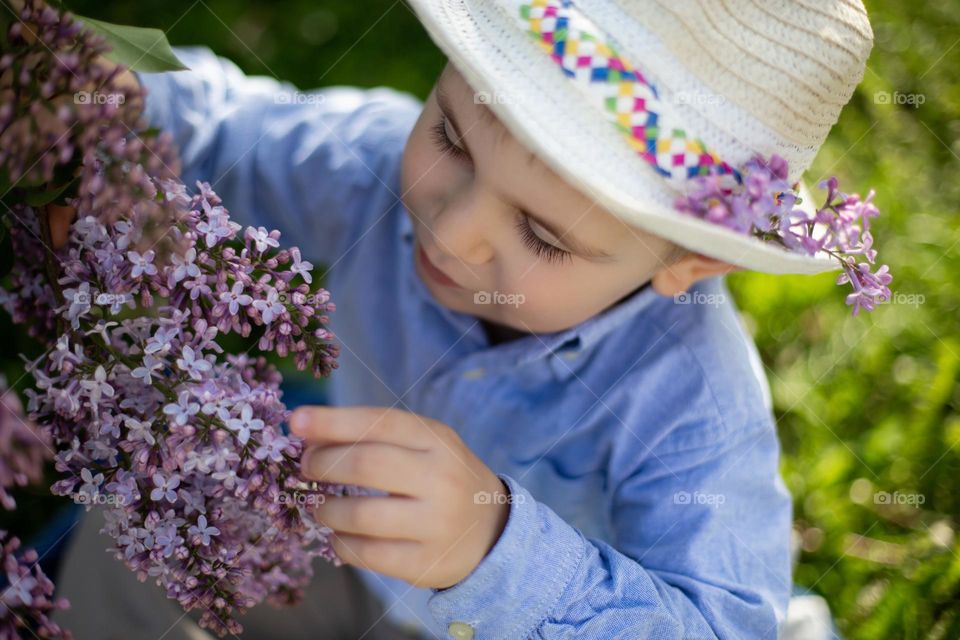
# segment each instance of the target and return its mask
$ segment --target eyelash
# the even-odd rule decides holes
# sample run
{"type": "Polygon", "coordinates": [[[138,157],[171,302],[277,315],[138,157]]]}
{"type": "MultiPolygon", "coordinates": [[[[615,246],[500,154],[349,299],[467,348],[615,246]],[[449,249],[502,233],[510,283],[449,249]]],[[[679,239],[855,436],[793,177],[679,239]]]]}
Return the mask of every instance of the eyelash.
{"type": "MultiPolygon", "coordinates": [[[[552,263],[560,263],[573,258],[571,253],[545,241],[536,234],[531,227],[527,216],[521,212],[518,216],[515,226],[525,244],[538,258],[542,258],[552,263]]],[[[434,143],[441,152],[461,160],[470,161],[468,154],[450,140],[446,132],[445,120],[442,116],[431,128],[431,136],[434,143]]]]}
{"type": "Polygon", "coordinates": [[[442,116],[437,123],[433,126],[431,131],[433,140],[441,152],[448,154],[458,159],[469,161],[469,156],[465,151],[453,143],[449,138],[446,132],[445,124],[445,120],[442,116]]]}
{"type": "Polygon", "coordinates": [[[519,213],[515,226],[520,233],[522,239],[526,246],[532,250],[538,258],[542,258],[552,263],[561,263],[572,259],[571,253],[543,240],[533,231],[525,214],[519,213]]]}

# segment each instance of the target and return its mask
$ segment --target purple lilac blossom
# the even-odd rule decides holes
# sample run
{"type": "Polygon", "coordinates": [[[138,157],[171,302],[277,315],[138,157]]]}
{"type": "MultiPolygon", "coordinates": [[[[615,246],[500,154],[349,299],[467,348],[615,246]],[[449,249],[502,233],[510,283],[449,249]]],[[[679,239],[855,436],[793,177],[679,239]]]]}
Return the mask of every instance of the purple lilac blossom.
{"type": "Polygon", "coordinates": [[[315,501],[291,499],[293,495],[365,493],[357,486],[306,482],[298,476],[303,440],[281,430],[290,413],[281,400],[280,375],[262,354],[290,355],[297,368],[324,378],[336,368],[339,349],[326,325],[335,307],[326,290],[311,290],[313,267],[296,248],[282,249],[279,231],[239,226],[208,184],[199,182],[194,195],[177,178],[179,163],[168,136],[146,132],[139,109],[144,94],[114,83],[118,71],[105,71],[95,61],[107,48],[70,16],[27,0],[18,22],[12,21],[0,65],[0,171],[22,193],[57,185],[59,175],[76,176],[63,198],[78,211],[65,248],[55,252],[43,241],[46,211],[14,197],[8,221],[15,263],[0,297],[1,306],[48,349],[26,365],[36,388],[26,390],[28,416],[55,452],[55,493],[104,510],[114,554],[143,580],[152,579],[186,610],[202,608],[201,625],[220,635],[241,633],[238,616],[257,603],[296,604],[311,576],[315,556],[341,565],[328,540],[330,530],[316,523],[308,507],[315,501]],[[228,334],[254,337],[261,354],[225,354],[217,339],[228,334]],[[73,94],[93,88],[124,99],[78,102],[73,94]],[[38,88],[31,78],[46,78],[38,88]]]}
{"type": "Polygon", "coordinates": [[[54,586],[41,569],[36,551],[29,549],[18,558],[16,553],[20,546],[19,538],[9,536],[6,531],[0,530],[0,558],[7,583],[0,591],[0,640],[17,640],[22,638],[33,637],[61,640],[69,640],[73,637],[49,618],[55,611],[69,608],[69,603],[65,598],[54,599],[54,586]]]}
{"type": "Polygon", "coordinates": [[[39,482],[42,478],[44,463],[52,457],[53,449],[48,436],[25,417],[21,401],[15,392],[7,387],[6,380],[0,375],[0,504],[3,508],[11,510],[16,508],[16,503],[9,490],[15,486],[25,486],[39,482]]]}
{"type": "Polygon", "coordinates": [[[852,305],[852,315],[856,316],[860,309],[873,310],[876,304],[890,299],[891,293],[888,285],[893,279],[886,264],[874,271],[870,270],[876,259],[876,250],[872,248],[873,238],[869,231],[869,219],[880,214],[873,202],[874,190],[863,199],[857,194],[846,194],[838,190],[838,180],[834,176],[820,183],[819,188],[828,190],[825,204],[812,215],[799,208],[796,186],[788,183],[788,165],[786,160],[775,154],[768,161],[758,156],[746,163],[738,175],[714,172],[693,178],[688,192],[676,200],[675,206],[682,213],[698,217],[740,233],[752,235],[790,250],[812,255],[822,251],[837,259],[844,270],[836,280],[838,285],[850,283],[854,291],[846,297],[846,304],[852,305]],[[857,263],[856,255],[862,255],[866,261],[857,263]]]}

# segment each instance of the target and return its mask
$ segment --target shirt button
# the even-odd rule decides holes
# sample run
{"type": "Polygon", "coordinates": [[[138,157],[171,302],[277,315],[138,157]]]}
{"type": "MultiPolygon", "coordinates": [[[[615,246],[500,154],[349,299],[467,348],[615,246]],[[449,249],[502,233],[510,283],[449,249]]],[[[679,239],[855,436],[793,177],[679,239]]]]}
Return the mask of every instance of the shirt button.
{"type": "Polygon", "coordinates": [[[451,637],[457,640],[471,640],[474,636],[474,629],[469,625],[462,622],[456,621],[448,624],[448,632],[450,633],[451,637]]]}
{"type": "Polygon", "coordinates": [[[478,379],[482,377],[485,373],[484,368],[480,367],[466,371],[463,375],[463,379],[478,379]]]}

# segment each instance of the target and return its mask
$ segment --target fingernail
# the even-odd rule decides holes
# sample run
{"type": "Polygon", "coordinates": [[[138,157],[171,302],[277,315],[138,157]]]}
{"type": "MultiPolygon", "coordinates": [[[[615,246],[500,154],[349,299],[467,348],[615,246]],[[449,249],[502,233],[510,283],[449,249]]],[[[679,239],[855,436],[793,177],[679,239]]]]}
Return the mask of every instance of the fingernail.
{"type": "Polygon", "coordinates": [[[303,410],[297,409],[292,413],[290,420],[290,427],[292,431],[299,435],[301,435],[307,426],[307,418],[303,410]]]}
{"type": "Polygon", "coordinates": [[[311,458],[313,454],[313,449],[312,447],[305,450],[301,457],[300,468],[301,466],[301,472],[303,476],[311,477],[311,458]]]}

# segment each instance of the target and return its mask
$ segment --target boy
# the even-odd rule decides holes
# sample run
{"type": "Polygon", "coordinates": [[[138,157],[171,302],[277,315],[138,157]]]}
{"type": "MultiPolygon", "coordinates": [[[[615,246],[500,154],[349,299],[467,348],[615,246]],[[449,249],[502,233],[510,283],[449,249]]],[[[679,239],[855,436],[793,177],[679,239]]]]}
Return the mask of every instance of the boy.
{"type": "MultiPolygon", "coordinates": [[[[775,638],[790,596],[790,498],[778,474],[779,453],[767,385],[755,348],[741,326],[722,275],[740,264],[681,248],[675,228],[658,235],[628,224],[597,201],[604,198],[543,162],[490,109],[457,66],[448,64],[425,103],[390,89],[329,88],[307,95],[267,78],[246,77],[232,64],[202,48],[177,50],[190,72],[138,76],[149,91],[145,111],[150,124],[172,132],[183,156],[185,183],[208,179],[239,223],[278,229],[329,268],[327,285],[339,307],[330,324],[342,346],[340,368],[329,382],[333,408],[302,408],[295,413],[290,428],[313,444],[302,462],[306,477],[378,488],[384,495],[327,500],[315,515],[334,531],[335,549],[386,607],[387,619],[424,638],[775,638]]],[[[301,637],[324,637],[323,601],[309,603],[317,622],[301,637]]],[[[270,615],[254,610],[250,630],[255,635],[271,630],[270,615]]],[[[379,619],[359,631],[377,637],[379,619]]],[[[705,239],[690,237],[685,245],[704,246],[705,239]]],[[[273,612],[273,620],[302,613],[273,612]]]]}

